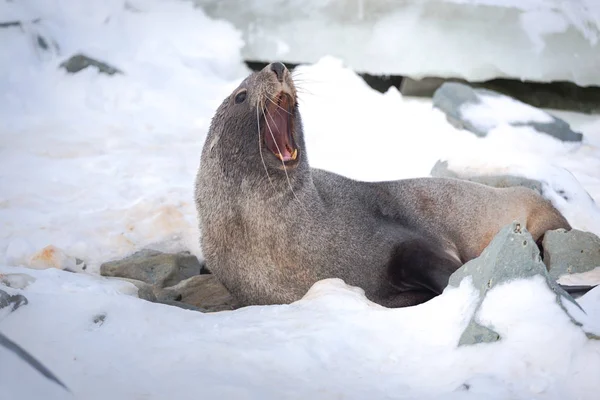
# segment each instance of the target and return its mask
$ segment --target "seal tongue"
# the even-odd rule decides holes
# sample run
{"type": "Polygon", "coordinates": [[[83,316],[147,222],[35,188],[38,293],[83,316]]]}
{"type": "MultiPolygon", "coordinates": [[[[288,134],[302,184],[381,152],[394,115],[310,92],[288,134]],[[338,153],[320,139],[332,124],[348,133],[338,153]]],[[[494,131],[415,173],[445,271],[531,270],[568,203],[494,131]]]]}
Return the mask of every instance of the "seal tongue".
{"type": "Polygon", "coordinates": [[[265,115],[266,122],[264,132],[265,142],[270,151],[274,153],[281,161],[291,161],[296,159],[297,155],[297,150],[293,142],[291,135],[291,100],[287,94],[282,94],[277,98],[276,103],[268,103],[265,115]]]}

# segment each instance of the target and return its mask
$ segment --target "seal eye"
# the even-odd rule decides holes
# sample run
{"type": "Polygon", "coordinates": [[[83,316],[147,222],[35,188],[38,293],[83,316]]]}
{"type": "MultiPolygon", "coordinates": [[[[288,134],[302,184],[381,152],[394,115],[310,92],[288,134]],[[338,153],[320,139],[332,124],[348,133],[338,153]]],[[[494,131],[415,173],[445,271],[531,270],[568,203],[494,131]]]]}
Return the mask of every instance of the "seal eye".
{"type": "Polygon", "coordinates": [[[247,90],[245,89],[242,90],[236,94],[235,99],[235,103],[238,104],[239,104],[245,101],[246,97],[247,90]]]}

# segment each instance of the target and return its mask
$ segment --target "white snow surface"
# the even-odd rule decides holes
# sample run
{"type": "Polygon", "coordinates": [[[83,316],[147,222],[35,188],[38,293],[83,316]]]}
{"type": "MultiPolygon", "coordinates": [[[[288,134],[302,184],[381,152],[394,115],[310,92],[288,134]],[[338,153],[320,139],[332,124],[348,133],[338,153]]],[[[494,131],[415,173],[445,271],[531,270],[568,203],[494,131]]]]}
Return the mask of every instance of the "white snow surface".
{"type": "MultiPolygon", "coordinates": [[[[23,291],[31,302],[1,321],[2,331],[42,359],[70,388],[75,398],[90,399],[195,399],[307,399],[563,399],[567,398],[596,399],[600,386],[597,377],[600,370],[600,341],[587,339],[581,328],[574,325],[555,302],[555,296],[540,279],[517,281],[498,287],[488,295],[479,314],[479,320],[494,327],[502,336],[502,342],[457,348],[458,339],[473,313],[478,298],[468,279],[426,304],[404,309],[386,309],[365,299],[361,290],[349,287],[335,279],[317,282],[303,299],[290,305],[246,308],[231,312],[204,314],[146,302],[119,292],[127,284],[84,274],[72,274],[54,269],[39,271],[14,268],[0,268],[1,273],[24,272],[37,279],[23,291]],[[93,321],[99,314],[105,317],[102,323],[93,321]]],[[[595,297],[586,311],[599,316],[598,288],[581,298],[595,297]]],[[[594,327],[594,320],[578,311],[577,318],[586,326],[594,327]]],[[[20,390],[20,386],[0,379],[4,389],[20,390]]]]}
{"type": "MultiPolygon", "coordinates": [[[[458,338],[475,310],[477,295],[467,280],[424,305],[398,310],[385,309],[366,300],[361,291],[336,280],[319,281],[302,300],[288,306],[249,307],[231,312],[204,314],[142,301],[131,284],[99,277],[96,273],[101,262],[122,257],[147,246],[170,251],[187,249],[200,256],[192,185],[210,120],[218,104],[248,72],[241,63],[241,35],[227,23],[212,20],[186,2],[160,0],[27,0],[0,3],[1,20],[42,18],[40,22],[0,30],[0,227],[0,270],[5,292],[24,294],[30,302],[13,313],[0,313],[0,331],[40,359],[73,391],[69,395],[59,391],[6,350],[0,349],[0,399],[62,398],[101,399],[284,399],[566,399],[597,399],[600,392],[600,341],[588,339],[584,332],[600,334],[600,287],[577,300],[587,313],[571,312],[584,326],[576,327],[554,301],[554,295],[538,280],[517,281],[495,288],[487,297],[477,319],[501,333],[501,342],[457,349],[458,338]],[[75,52],[83,52],[124,70],[124,75],[104,76],[90,68],[71,76],[57,66],[75,52]],[[37,33],[56,42],[58,49],[44,51],[34,46],[37,33]],[[79,269],[79,258],[89,266],[85,273],[67,273],[61,268],[79,269]]],[[[559,114],[586,136],[582,145],[566,144],[536,132],[504,126],[483,139],[452,127],[428,101],[407,99],[391,88],[385,95],[372,90],[337,58],[327,57],[315,64],[299,67],[295,73],[311,165],[369,181],[427,176],[437,159],[448,160],[450,168],[461,173],[513,173],[543,181],[546,194],[576,227],[600,233],[600,212],[592,199],[600,202],[600,118],[571,113],[559,114]]]]}
{"type": "Polygon", "coordinates": [[[502,124],[507,124],[532,121],[530,122],[549,123],[553,121],[551,116],[538,108],[525,104],[513,98],[483,94],[478,94],[479,103],[467,103],[460,107],[460,113],[462,118],[470,121],[480,129],[487,131],[502,124]]]}

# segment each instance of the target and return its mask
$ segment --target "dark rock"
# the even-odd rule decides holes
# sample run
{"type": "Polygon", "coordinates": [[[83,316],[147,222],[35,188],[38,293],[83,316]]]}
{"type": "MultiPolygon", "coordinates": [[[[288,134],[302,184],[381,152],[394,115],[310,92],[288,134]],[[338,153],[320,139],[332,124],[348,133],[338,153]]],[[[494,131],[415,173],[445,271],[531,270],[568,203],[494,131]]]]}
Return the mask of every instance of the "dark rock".
{"type": "Polygon", "coordinates": [[[432,177],[455,178],[474,182],[497,188],[503,188],[521,186],[529,188],[542,195],[542,183],[536,180],[510,175],[490,175],[486,176],[468,175],[459,174],[449,169],[447,161],[437,161],[430,173],[432,177]]]}
{"type": "MultiPolygon", "coordinates": [[[[479,88],[473,88],[468,85],[456,82],[446,82],[439,87],[434,94],[433,99],[433,105],[445,113],[449,122],[454,126],[460,129],[465,129],[481,137],[485,137],[490,129],[479,126],[476,122],[463,117],[461,112],[462,106],[480,104],[482,96],[499,97],[503,97],[517,103],[521,103],[524,108],[530,106],[515,99],[491,90],[479,88]]],[[[547,134],[556,138],[562,141],[575,142],[581,142],[583,135],[580,133],[572,131],[566,122],[539,109],[539,113],[545,113],[553,121],[545,123],[530,121],[517,122],[505,121],[515,127],[526,126],[533,128],[539,132],[547,134]]]]}
{"type": "Polygon", "coordinates": [[[93,323],[99,326],[102,326],[104,323],[106,319],[107,314],[99,314],[93,317],[93,323]]]}
{"type": "Polygon", "coordinates": [[[118,74],[122,74],[123,72],[117,68],[109,65],[109,64],[99,61],[82,54],[77,54],[60,64],[60,67],[64,68],[67,72],[72,73],[76,73],[82,70],[91,66],[96,68],[100,73],[111,75],[118,74]]]}
{"type": "Polygon", "coordinates": [[[201,267],[200,272],[201,275],[206,274],[212,274],[212,273],[208,268],[205,260],[202,260],[200,263],[201,267]]]}
{"type": "Polygon", "coordinates": [[[567,231],[562,229],[545,232],[542,244],[544,251],[544,262],[548,267],[550,276],[556,280],[565,275],[588,272],[600,266],[600,238],[592,233],[575,230],[567,231]]]}
{"type": "Polygon", "coordinates": [[[0,28],[21,27],[22,25],[21,21],[8,21],[4,22],[0,22],[0,28]]]}
{"type": "Polygon", "coordinates": [[[20,307],[28,304],[27,298],[20,294],[11,295],[0,289],[0,309],[6,308],[10,308],[8,312],[12,312],[16,310],[20,307]]]}
{"type": "Polygon", "coordinates": [[[102,276],[127,278],[145,282],[158,287],[172,286],[183,280],[199,274],[200,272],[200,265],[196,258],[188,252],[183,252],[176,254],[168,254],[153,250],[146,249],[138,252],[124,259],[105,263],[101,265],[100,270],[102,276]]]}
{"type": "Polygon", "coordinates": [[[400,87],[400,92],[405,96],[432,97],[437,89],[446,82],[457,82],[477,88],[486,88],[539,108],[573,111],[594,114],[600,112],[600,87],[596,86],[581,87],[572,82],[537,82],[508,79],[497,79],[481,82],[469,82],[463,79],[451,78],[427,77],[418,80],[407,77],[403,77],[400,87]]]}
{"type": "Polygon", "coordinates": [[[463,345],[495,341],[500,339],[499,334],[488,328],[480,325],[476,321],[478,311],[488,291],[500,284],[519,279],[527,278],[538,275],[544,277],[548,286],[555,294],[557,303],[577,326],[582,326],[569,313],[563,303],[567,301],[580,308],[573,298],[561,288],[556,283],[549,275],[544,264],[541,259],[537,245],[528,231],[517,222],[504,227],[494,238],[488,247],[482,252],[481,256],[468,262],[460,268],[450,277],[449,285],[457,287],[465,277],[471,276],[473,285],[479,292],[479,303],[468,326],[463,333],[459,341],[459,345],[463,345]]]}
{"type": "Polygon", "coordinates": [[[156,293],[157,301],[162,303],[175,301],[187,304],[204,310],[211,311],[231,310],[235,308],[233,298],[224,286],[212,275],[198,275],[185,280],[174,286],[163,289],[156,293]]]}

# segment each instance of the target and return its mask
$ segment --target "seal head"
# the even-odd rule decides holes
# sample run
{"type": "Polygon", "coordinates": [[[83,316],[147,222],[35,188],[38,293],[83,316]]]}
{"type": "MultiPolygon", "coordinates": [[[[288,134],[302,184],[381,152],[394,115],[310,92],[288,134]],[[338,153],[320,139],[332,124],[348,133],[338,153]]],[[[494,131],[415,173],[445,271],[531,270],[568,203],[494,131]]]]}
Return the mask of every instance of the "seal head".
{"type": "MultiPolygon", "coordinates": [[[[220,165],[236,165],[236,169],[259,179],[265,178],[265,170],[271,173],[278,171],[288,173],[302,166],[308,170],[308,163],[304,156],[304,143],[302,135],[301,119],[298,110],[297,94],[290,72],[282,63],[273,63],[246,78],[223,102],[218,109],[213,119],[203,156],[214,157],[221,159],[220,165]]],[[[228,171],[230,175],[234,171],[228,171]]]]}

